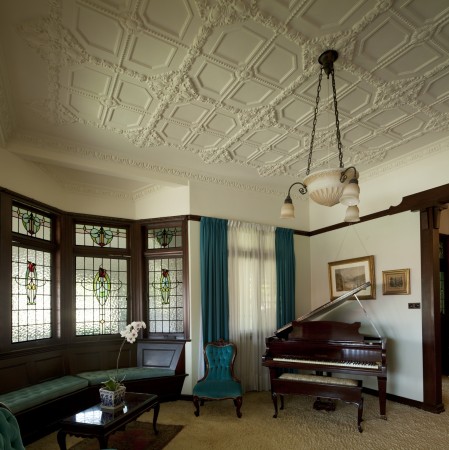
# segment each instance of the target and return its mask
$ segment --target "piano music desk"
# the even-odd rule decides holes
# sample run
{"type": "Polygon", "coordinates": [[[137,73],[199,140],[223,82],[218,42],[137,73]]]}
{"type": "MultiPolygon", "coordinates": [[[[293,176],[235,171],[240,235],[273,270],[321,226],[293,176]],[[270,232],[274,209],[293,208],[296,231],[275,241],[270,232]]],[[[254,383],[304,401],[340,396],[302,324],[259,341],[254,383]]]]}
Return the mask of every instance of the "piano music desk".
{"type": "Polygon", "coordinates": [[[284,409],[284,394],[296,394],[342,400],[347,403],[355,403],[358,407],[358,428],[359,432],[363,431],[361,425],[363,413],[362,381],[349,379],[314,375],[290,373],[284,373],[278,378],[272,379],[272,398],[275,410],[273,418],[277,418],[278,412],[277,394],[281,395],[281,410],[284,409]]]}

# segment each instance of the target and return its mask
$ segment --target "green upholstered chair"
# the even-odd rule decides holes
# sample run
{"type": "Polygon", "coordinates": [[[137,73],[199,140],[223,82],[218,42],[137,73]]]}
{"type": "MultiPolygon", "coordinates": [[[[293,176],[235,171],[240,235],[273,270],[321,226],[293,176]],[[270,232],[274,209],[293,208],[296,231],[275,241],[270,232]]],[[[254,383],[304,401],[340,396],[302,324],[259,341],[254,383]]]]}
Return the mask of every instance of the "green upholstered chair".
{"type": "Polygon", "coordinates": [[[22,440],[19,426],[16,418],[6,405],[0,402],[0,448],[6,450],[25,450],[22,440]]]}
{"type": "Polygon", "coordinates": [[[203,378],[198,381],[193,390],[193,402],[196,408],[195,415],[199,417],[200,401],[203,406],[205,400],[215,400],[232,399],[236,408],[236,413],[239,418],[242,416],[240,410],[242,403],[242,388],[240,380],[234,375],[234,362],[237,351],[235,344],[221,340],[215,342],[207,343],[204,349],[204,357],[206,365],[206,372],[203,378]]]}

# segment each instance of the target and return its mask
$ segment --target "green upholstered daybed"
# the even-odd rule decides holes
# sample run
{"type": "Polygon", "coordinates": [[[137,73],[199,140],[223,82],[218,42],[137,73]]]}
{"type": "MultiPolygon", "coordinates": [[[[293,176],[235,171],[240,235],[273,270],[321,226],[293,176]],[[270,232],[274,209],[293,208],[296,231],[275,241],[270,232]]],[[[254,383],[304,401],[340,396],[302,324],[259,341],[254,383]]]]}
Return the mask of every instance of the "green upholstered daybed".
{"type": "MultiPolygon", "coordinates": [[[[61,419],[98,402],[99,398],[98,390],[104,381],[116,373],[116,369],[100,369],[98,370],[85,370],[72,374],[68,370],[55,377],[49,377],[37,383],[25,385],[0,394],[0,402],[8,406],[17,418],[25,445],[55,429],[61,419]]],[[[187,375],[185,372],[184,341],[157,342],[145,341],[137,344],[137,367],[120,367],[119,376],[129,391],[157,394],[160,398],[160,402],[175,400],[180,397],[184,380],[187,375]]],[[[59,352],[48,354],[41,353],[49,359],[28,358],[24,366],[33,373],[41,371],[45,376],[45,361],[50,368],[56,359],[56,366],[64,368],[71,367],[67,363],[59,352]]],[[[15,386],[23,377],[22,361],[18,360],[16,366],[7,367],[3,360],[0,369],[1,376],[16,376],[15,386]]],[[[101,361],[101,358],[91,358],[96,352],[88,351],[90,361],[101,361]]],[[[81,366],[72,364],[74,369],[81,366]]]]}

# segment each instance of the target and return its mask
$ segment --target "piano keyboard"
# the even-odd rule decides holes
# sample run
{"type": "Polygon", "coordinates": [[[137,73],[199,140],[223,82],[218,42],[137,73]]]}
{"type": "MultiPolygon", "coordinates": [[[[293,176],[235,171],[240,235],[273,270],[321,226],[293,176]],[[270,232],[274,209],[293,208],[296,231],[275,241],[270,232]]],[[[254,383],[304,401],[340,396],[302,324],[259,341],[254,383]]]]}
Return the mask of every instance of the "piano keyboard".
{"type": "Polygon", "coordinates": [[[278,358],[274,357],[272,361],[281,362],[285,362],[306,364],[315,365],[331,366],[335,366],[353,368],[373,369],[376,370],[380,369],[382,363],[378,363],[351,361],[335,361],[315,360],[311,360],[295,358],[278,358]]]}

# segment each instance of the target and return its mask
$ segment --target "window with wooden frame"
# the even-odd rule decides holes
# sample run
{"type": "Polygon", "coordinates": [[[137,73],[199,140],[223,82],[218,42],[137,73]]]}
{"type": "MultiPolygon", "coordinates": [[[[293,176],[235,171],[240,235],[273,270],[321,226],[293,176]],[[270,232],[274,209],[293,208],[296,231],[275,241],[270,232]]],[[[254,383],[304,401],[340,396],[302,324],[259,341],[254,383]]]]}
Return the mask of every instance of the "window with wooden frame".
{"type": "Polygon", "coordinates": [[[128,227],[121,225],[116,226],[99,221],[92,223],[77,221],[75,226],[75,336],[102,335],[111,335],[119,333],[126,326],[128,317],[129,280],[129,264],[130,252],[128,227]]]}
{"type": "Polygon", "coordinates": [[[11,229],[12,233],[11,256],[11,344],[54,338],[55,322],[54,265],[56,247],[54,233],[53,217],[49,214],[19,203],[13,203],[11,210],[11,229]]]}
{"type": "Polygon", "coordinates": [[[182,218],[178,220],[155,222],[145,225],[145,238],[146,288],[148,323],[148,334],[150,338],[188,338],[189,334],[188,319],[188,311],[187,284],[188,280],[187,253],[187,220],[182,218]]]}

